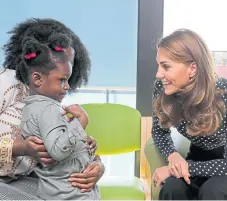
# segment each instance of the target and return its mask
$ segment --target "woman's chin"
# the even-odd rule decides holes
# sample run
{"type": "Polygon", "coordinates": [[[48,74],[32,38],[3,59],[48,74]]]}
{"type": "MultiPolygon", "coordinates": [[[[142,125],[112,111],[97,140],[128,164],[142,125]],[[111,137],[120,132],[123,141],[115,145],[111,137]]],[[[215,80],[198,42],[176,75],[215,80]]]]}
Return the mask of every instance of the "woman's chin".
{"type": "Polygon", "coordinates": [[[170,89],[166,88],[165,87],[164,92],[165,94],[169,96],[174,94],[178,92],[176,89],[174,89],[168,88],[170,89]]]}

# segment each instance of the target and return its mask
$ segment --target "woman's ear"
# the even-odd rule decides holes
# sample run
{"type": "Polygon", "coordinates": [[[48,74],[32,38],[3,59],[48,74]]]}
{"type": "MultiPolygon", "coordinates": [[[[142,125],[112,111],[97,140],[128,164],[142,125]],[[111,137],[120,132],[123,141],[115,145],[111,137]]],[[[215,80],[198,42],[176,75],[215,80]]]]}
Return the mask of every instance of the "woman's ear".
{"type": "Polygon", "coordinates": [[[197,71],[197,66],[195,62],[192,62],[190,65],[190,73],[189,74],[190,78],[192,78],[196,75],[197,71]]]}
{"type": "Polygon", "coordinates": [[[32,81],[32,82],[36,87],[40,87],[42,84],[42,74],[39,72],[33,72],[31,77],[32,81]]]}

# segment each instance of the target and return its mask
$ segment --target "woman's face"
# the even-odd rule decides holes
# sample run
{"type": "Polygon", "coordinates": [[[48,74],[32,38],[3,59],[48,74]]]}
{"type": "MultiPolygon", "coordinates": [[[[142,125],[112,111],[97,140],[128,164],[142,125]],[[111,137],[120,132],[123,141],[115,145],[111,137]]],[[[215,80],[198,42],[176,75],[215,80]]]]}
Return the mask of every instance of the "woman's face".
{"type": "Polygon", "coordinates": [[[182,63],[178,63],[175,61],[171,60],[169,55],[167,51],[163,48],[158,48],[157,56],[156,58],[158,65],[158,70],[156,74],[156,78],[160,79],[162,82],[164,89],[164,91],[166,95],[170,95],[174,94],[178,92],[187,85],[192,74],[195,69],[193,71],[193,64],[185,65],[187,64],[182,63]]]}

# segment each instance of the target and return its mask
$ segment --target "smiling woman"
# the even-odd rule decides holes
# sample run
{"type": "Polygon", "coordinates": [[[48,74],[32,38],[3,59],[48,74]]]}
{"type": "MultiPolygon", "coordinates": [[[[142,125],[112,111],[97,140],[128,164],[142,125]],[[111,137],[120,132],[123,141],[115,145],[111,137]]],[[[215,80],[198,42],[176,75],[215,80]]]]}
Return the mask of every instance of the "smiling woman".
{"type": "Polygon", "coordinates": [[[226,152],[227,140],[226,129],[227,116],[226,112],[227,102],[227,80],[223,78],[218,78],[215,73],[211,54],[202,38],[193,31],[185,29],[180,29],[165,37],[158,42],[157,61],[158,65],[157,78],[155,85],[153,96],[154,102],[154,110],[152,136],[155,144],[167,161],[170,164],[157,169],[153,175],[153,180],[154,184],[159,186],[163,184],[159,197],[160,200],[184,200],[197,199],[201,200],[214,199],[219,199],[223,200],[227,198],[227,165],[226,152]],[[191,141],[190,151],[186,160],[177,152],[170,135],[172,126],[191,141]]]}
{"type": "Polygon", "coordinates": [[[161,48],[158,48],[157,56],[158,70],[156,76],[158,79],[162,80],[163,85],[165,92],[165,94],[170,95],[174,94],[174,93],[178,92],[185,87],[194,76],[196,72],[196,67],[195,62],[191,61],[192,62],[179,63],[179,61],[171,57],[170,53],[163,47],[159,47],[161,48]]]}
{"type": "Polygon", "coordinates": [[[157,60],[158,64],[158,70],[156,76],[161,82],[165,92],[161,94],[155,102],[156,113],[159,118],[162,126],[172,125],[176,126],[183,119],[180,113],[182,110],[184,116],[191,124],[186,127],[190,135],[213,133],[217,128],[220,123],[223,112],[223,103],[219,101],[219,96],[217,95],[221,92],[215,89],[216,80],[216,76],[211,55],[206,45],[200,37],[192,31],[184,29],[181,29],[162,39],[158,44],[157,60]],[[172,99],[176,99],[176,97],[181,97],[181,102],[184,101],[184,109],[179,108],[179,101],[169,101],[172,99]],[[198,106],[201,115],[204,115],[202,121],[199,115],[197,115],[197,110],[198,106]],[[160,112],[160,108],[164,108],[162,112],[160,112]],[[168,107],[168,111],[164,109],[168,107]]]}

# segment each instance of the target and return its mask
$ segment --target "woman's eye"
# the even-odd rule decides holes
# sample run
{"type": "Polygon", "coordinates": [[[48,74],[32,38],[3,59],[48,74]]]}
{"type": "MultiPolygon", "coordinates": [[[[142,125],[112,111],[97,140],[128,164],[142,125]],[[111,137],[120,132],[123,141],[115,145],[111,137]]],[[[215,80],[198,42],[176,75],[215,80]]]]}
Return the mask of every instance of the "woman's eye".
{"type": "Polygon", "coordinates": [[[163,65],[163,68],[166,70],[170,69],[169,68],[169,66],[167,65],[163,65]]]}

